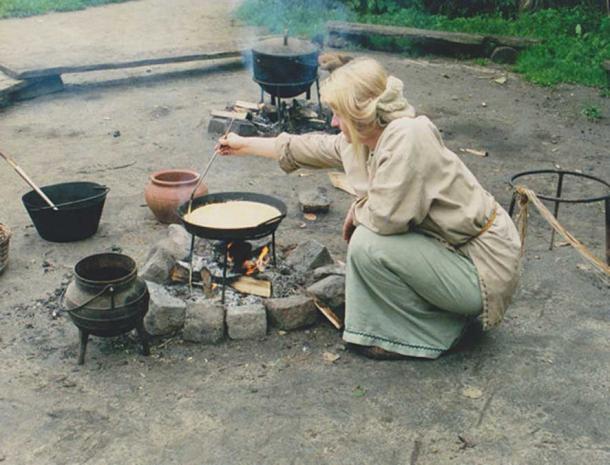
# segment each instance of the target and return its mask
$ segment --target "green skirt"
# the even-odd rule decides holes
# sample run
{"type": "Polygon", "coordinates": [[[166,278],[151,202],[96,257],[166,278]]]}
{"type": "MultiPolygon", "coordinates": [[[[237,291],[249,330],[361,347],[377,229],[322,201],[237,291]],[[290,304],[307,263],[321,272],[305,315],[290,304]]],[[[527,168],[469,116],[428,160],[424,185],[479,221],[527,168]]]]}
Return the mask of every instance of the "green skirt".
{"type": "Polygon", "coordinates": [[[417,233],[384,236],[375,233],[360,225],[351,238],[348,250],[346,288],[346,317],[343,337],[346,342],[367,346],[376,346],[389,351],[415,357],[436,358],[449,349],[458,341],[468,322],[482,311],[482,300],[477,270],[470,259],[448,248],[436,239],[417,233]]]}

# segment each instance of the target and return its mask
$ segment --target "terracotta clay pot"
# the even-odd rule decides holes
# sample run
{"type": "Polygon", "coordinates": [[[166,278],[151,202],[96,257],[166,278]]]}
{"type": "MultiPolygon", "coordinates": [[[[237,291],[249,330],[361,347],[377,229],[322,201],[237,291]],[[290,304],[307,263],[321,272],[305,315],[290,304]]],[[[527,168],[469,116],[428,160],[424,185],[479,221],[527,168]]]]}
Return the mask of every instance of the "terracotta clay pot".
{"type": "MultiPolygon", "coordinates": [[[[167,224],[180,222],[177,210],[178,206],[187,201],[190,197],[191,193],[198,181],[200,175],[195,171],[183,169],[170,169],[159,171],[151,174],[149,183],[145,189],[145,195],[146,203],[160,222],[167,224]]],[[[205,183],[201,183],[196,192],[195,197],[198,197],[207,194],[208,188],[205,183]]]]}

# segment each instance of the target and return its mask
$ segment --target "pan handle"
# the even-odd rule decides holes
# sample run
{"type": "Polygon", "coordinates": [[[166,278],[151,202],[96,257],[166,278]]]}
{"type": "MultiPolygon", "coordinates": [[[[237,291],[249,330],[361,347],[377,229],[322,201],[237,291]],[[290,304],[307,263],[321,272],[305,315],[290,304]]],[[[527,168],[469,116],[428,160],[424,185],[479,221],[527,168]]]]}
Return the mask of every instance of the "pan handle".
{"type": "Polygon", "coordinates": [[[287,215],[284,214],[282,214],[278,216],[268,220],[264,222],[259,224],[256,228],[257,228],[274,224],[280,221],[287,215]]]}

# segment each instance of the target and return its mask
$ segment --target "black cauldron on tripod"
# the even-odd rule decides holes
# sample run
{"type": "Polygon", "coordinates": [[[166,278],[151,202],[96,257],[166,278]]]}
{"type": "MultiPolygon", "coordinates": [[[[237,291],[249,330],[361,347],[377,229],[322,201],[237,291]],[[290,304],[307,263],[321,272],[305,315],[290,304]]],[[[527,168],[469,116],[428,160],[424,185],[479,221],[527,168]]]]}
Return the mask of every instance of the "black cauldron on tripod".
{"type": "Polygon", "coordinates": [[[143,347],[143,355],[149,355],[148,337],[144,328],[143,319],[149,308],[149,294],[146,282],[137,276],[137,268],[134,260],[125,255],[113,253],[103,253],[86,257],[78,262],[74,269],[74,279],[68,286],[62,300],[62,307],[69,315],[74,324],[78,327],[80,336],[80,347],[78,364],[83,365],[89,335],[104,337],[111,337],[120,335],[136,329],[143,347]]]}
{"type": "Polygon", "coordinates": [[[261,41],[252,48],[253,80],[261,86],[261,103],[264,102],[264,92],[268,93],[271,97],[271,103],[277,106],[280,118],[282,118],[282,99],[292,98],[305,93],[308,101],[311,97],[311,87],[315,82],[318,104],[320,103],[318,71],[318,59],[320,51],[317,45],[309,41],[290,37],[286,34],[282,37],[275,37],[261,41]]]}

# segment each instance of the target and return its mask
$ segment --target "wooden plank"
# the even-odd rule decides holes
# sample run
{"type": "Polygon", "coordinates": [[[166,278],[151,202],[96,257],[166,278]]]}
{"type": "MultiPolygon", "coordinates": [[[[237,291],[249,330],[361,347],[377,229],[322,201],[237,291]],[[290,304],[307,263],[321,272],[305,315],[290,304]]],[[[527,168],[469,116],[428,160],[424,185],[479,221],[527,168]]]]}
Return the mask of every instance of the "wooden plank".
{"type": "Polygon", "coordinates": [[[235,111],[215,110],[210,111],[211,116],[221,118],[233,120],[247,120],[248,112],[235,111]]]}
{"type": "Polygon", "coordinates": [[[362,23],[352,23],[337,21],[329,21],[326,25],[329,33],[352,35],[361,36],[378,35],[388,37],[404,38],[416,41],[434,41],[477,46],[483,45],[483,36],[472,34],[437,31],[394,26],[377,25],[362,23]]]}
{"type": "Polygon", "coordinates": [[[10,77],[0,72],[0,102],[8,102],[12,97],[15,93],[27,86],[27,82],[22,80],[17,80],[10,77]]]}
{"type": "Polygon", "coordinates": [[[16,79],[27,79],[73,73],[130,68],[155,65],[201,61],[237,57],[241,56],[246,50],[241,49],[239,50],[226,50],[204,53],[198,53],[183,55],[170,55],[164,56],[113,62],[88,64],[86,65],[64,66],[36,69],[21,72],[10,69],[0,63],[0,70],[6,74],[16,79]]]}
{"type": "Polygon", "coordinates": [[[314,299],[314,303],[318,309],[328,320],[337,330],[341,330],[343,326],[343,322],[340,317],[337,316],[332,310],[332,309],[318,301],[317,299],[314,299]]]}
{"type": "MultiPolygon", "coordinates": [[[[167,64],[172,64],[240,57],[251,52],[252,42],[240,40],[229,41],[208,43],[201,47],[177,48],[164,49],[150,52],[145,58],[141,55],[117,54],[111,60],[78,64],[69,62],[64,65],[47,67],[42,66],[38,67],[32,65],[12,66],[0,62],[0,71],[15,79],[25,79],[75,73],[120,69],[167,64]]],[[[256,40],[266,40],[271,35],[256,36],[256,40]]]]}
{"type": "Polygon", "coordinates": [[[386,37],[401,38],[409,39],[418,43],[458,45],[471,46],[483,46],[488,43],[492,42],[497,45],[508,46],[515,48],[523,48],[540,43],[541,41],[536,39],[517,37],[493,35],[487,35],[430,30],[395,26],[376,25],[363,23],[352,23],[337,21],[329,21],[327,24],[327,29],[330,34],[335,34],[351,36],[366,36],[377,35],[386,37]]]}
{"type": "Polygon", "coordinates": [[[241,100],[237,100],[234,106],[241,109],[245,109],[245,110],[258,112],[260,109],[261,104],[241,100]]]}

